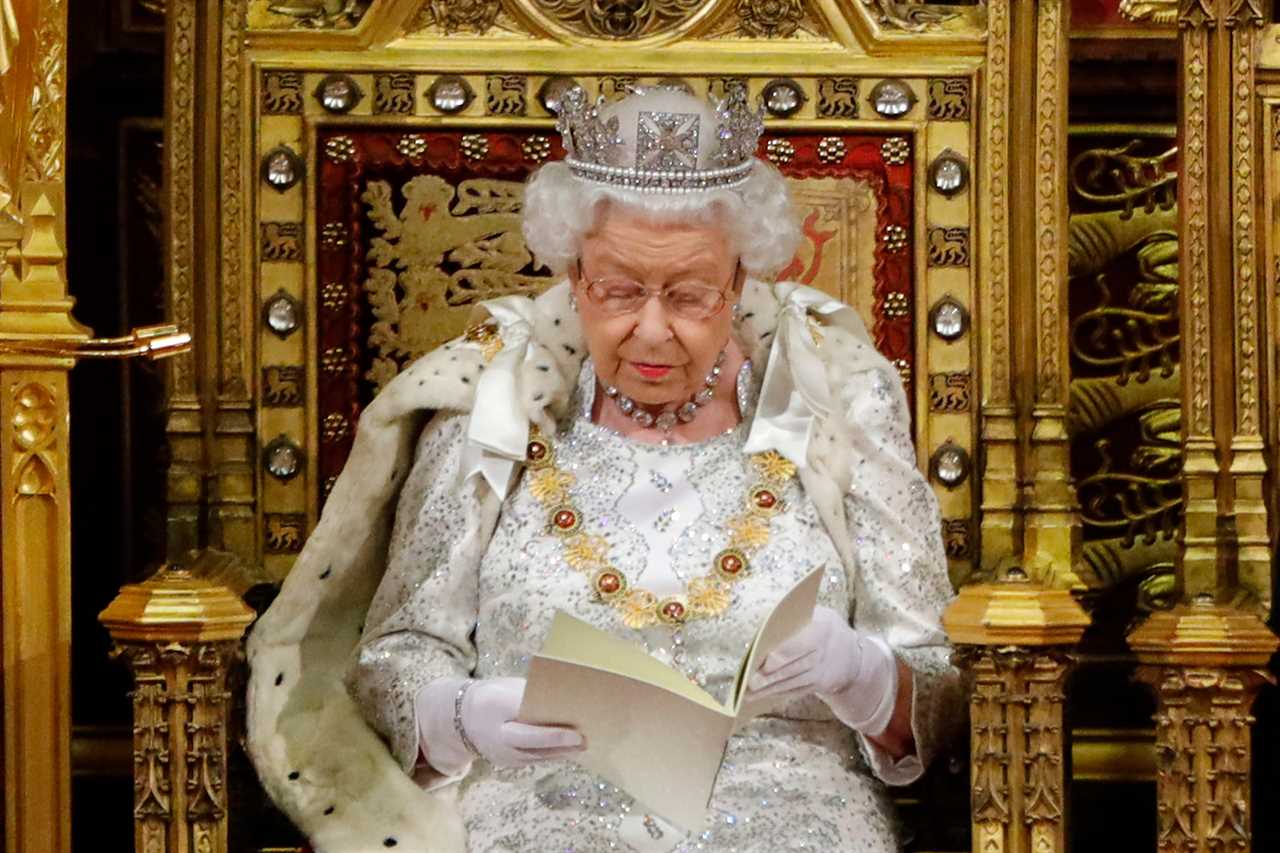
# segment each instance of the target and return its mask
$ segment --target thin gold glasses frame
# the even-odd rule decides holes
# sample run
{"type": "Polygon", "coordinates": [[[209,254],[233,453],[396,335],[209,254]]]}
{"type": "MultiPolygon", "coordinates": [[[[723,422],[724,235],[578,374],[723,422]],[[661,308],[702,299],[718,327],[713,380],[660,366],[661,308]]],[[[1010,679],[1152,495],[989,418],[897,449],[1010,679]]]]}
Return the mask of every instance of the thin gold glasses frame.
{"type": "MultiPolygon", "coordinates": [[[[715,290],[718,300],[714,309],[701,312],[694,316],[683,313],[670,304],[666,299],[667,289],[661,289],[656,291],[645,288],[637,282],[629,279],[645,292],[646,297],[643,301],[637,302],[635,306],[621,311],[608,312],[599,296],[595,286],[608,279],[601,278],[588,280],[583,273],[581,257],[576,262],[578,280],[586,282],[586,294],[594,305],[616,317],[637,311],[651,298],[658,298],[670,314],[692,320],[702,320],[713,316],[720,312],[728,302],[727,289],[706,287],[705,290],[715,290]]],[[[736,280],[741,262],[737,261],[729,279],[730,286],[736,280]]]]}

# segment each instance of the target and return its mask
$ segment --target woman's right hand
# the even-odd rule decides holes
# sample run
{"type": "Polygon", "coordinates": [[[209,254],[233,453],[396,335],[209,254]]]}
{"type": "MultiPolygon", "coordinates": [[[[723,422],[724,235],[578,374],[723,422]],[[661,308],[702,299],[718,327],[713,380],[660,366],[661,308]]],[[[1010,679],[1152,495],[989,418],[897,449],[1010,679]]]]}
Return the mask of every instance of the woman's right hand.
{"type": "MultiPolygon", "coordinates": [[[[585,746],[583,737],[573,728],[522,723],[515,721],[521,705],[526,681],[521,678],[493,678],[474,681],[464,694],[458,721],[467,738],[483,758],[500,767],[518,767],[541,761],[565,758],[583,750],[585,746]]],[[[436,769],[449,775],[460,771],[473,757],[455,723],[455,704],[458,692],[466,682],[462,679],[441,679],[426,686],[418,696],[418,724],[423,753],[436,769]]]]}

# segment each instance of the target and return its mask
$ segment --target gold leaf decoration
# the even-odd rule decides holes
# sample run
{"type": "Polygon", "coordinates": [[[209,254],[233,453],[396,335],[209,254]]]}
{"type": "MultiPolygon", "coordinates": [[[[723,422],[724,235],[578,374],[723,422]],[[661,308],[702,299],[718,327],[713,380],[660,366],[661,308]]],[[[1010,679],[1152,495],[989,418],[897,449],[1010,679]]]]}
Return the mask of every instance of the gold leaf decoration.
{"type": "Polygon", "coordinates": [[[786,481],[796,474],[796,466],[776,451],[771,450],[764,453],[754,455],[751,459],[752,463],[763,478],[772,481],[786,481]]]}
{"type": "Polygon", "coordinates": [[[574,484],[574,476],[570,473],[556,468],[546,467],[533,473],[530,482],[530,492],[539,501],[549,505],[555,505],[568,502],[568,489],[574,484]]]}
{"type": "Polygon", "coordinates": [[[689,584],[687,596],[690,608],[699,615],[713,616],[722,613],[728,608],[730,601],[730,592],[727,584],[709,578],[702,577],[693,579],[689,584]]]}
{"type": "Polygon", "coordinates": [[[752,514],[730,519],[727,525],[730,532],[730,541],[732,546],[744,550],[748,550],[761,547],[767,543],[770,535],[768,520],[760,516],[752,514]]]}
{"type": "Polygon", "coordinates": [[[603,537],[580,533],[571,537],[565,541],[563,551],[566,562],[573,568],[579,570],[588,570],[607,565],[608,542],[603,537]]]}
{"type": "Polygon", "coordinates": [[[483,34],[493,27],[501,12],[499,0],[426,0],[414,19],[409,31],[437,27],[447,34],[462,31],[468,31],[483,34]]]}
{"type": "Polygon", "coordinates": [[[799,27],[804,15],[804,4],[798,0],[739,0],[736,9],[739,19],[739,27],[744,35],[760,38],[786,38],[794,34],[799,27]]]}
{"type": "Polygon", "coordinates": [[[657,600],[653,594],[643,589],[633,589],[622,603],[621,608],[623,621],[626,626],[633,629],[639,629],[651,626],[658,623],[658,618],[655,611],[657,600]]]}
{"type": "Polygon", "coordinates": [[[557,0],[553,2],[537,4],[542,12],[548,15],[557,24],[580,36],[591,38],[625,40],[641,38],[666,32],[683,24],[697,12],[702,4],[697,0],[647,0],[641,3],[628,0],[557,0]]]}

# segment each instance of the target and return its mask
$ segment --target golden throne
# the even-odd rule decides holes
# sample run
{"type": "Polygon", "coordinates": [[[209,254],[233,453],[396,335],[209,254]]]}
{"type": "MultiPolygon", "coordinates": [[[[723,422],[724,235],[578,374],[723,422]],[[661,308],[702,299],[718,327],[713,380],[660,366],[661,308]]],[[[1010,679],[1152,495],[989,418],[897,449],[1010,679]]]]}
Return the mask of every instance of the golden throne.
{"type": "MultiPolygon", "coordinates": [[[[980,312],[976,272],[984,251],[972,241],[982,214],[974,176],[983,174],[977,137],[986,37],[980,8],[871,10],[840,4],[671,3],[649,4],[374,4],[364,14],[311,12],[277,3],[249,3],[239,44],[226,30],[235,23],[223,12],[221,92],[218,154],[224,183],[233,174],[245,191],[218,219],[220,274],[205,283],[217,292],[220,407],[238,423],[215,437],[220,498],[208,510],[226,548],[280,580],[289,569],[347,457],[361,408],[411,359],[463,332],[472,307],[485,298],[538,291],[551,282],[524,249],[518,228],[522,182],[540,163],[563,156],[551,109],[566,87],[580,84],[591,97],[616,97],[630,85],[661,80],[713,97],[741,85],[766,106],[768,128],[758,151],[792,179],[807,242],[784,275],[828,291],[859,308],[878,346],[898,368],[915,407],[921,464],[936,471],[955,582],[972,579],[976,557],[979,338],[969,319],[980,312]]],[[[194,531],[183,531],[182,463],[171,471],[170,537],[195,542],[194,531]]],[[[184,396],[201,377],[175,375],[172,405],[180,413],[184,396]]],[[[174,289],[174,307],[200,302],[174,289]]]]}
{"type": "MultiPolygon", "coordinates": [[[[1272,194],[1249,188],[1274,179],[1275,157],[1255,163],[1257,141],[1278,139],[1264,17],[1236,4],[1189,4],[1181,19],[1184,153],[1073,141],[1067,127],[1068,6],[1058,0],[929,6],[893,0],[655,0],[647,3],[559,0],[169,0],[166,9],[165,259],[171,320],[194,333],[197,354],[175,360],[170,375],[169,552],[216,548],[124,592],[103,618],[136,677],[134,738],[138,850],[286,849],[243,808],[254,780],[237,774],[235,691],[222,689],[251,613],[239,595],[287,574],[348,454],[359,411],[409,359],[462,332],[473,303],[546,285],[518,238],[521,181],[542,162],[562,155],[549,106],[573,82],[608,99],[631,84],[663,80],[712,96],[741,85],[768,110],[760,151],[792,180],[807,241],[787,273],[854,304],[908,388],[920,461],[938,491],[953,583],[962,590],[947,627],[973,680],[970,743],[942,773],[968,782],[970,839],[922,832],[916,849],[1066,850],[1071,749],[1063,716],[1064,683],[1087,620],[1077,602],[1137,576],[1155,613],[1130,639],[1158,700],[1159,845],[1172,851],[1187,838],[1248,843],[1248,711],[1275,639],[1260,624],[1270,607],[1273,500],[1261,486],[1275,454],[1275,424],[1264,414],[1275,380],[1260,354],[1273,311],[1272,248],[1258,223],[1272,223],[1272,194]],[[1161,468],[1135,491],[1108,491],[1115,469],[1080,469],[1072,437],[1133,415],[1152,446],[1186,460],[1180,476],[1161,468]],[[1071,282],[1112,272],[1111,261],[1145,251],[1146,273],[1126,280],[1126,299],[1072,304],[1071,282]],[[1089,362],[1091,344],[1134,327],[1166,338],[1102,366],[1089,362]],[[1161,237],[1174,224],[1189,251],[1171,272],[1161,237]],[[1115,529],[1105,503],[1152,500],[1115,529]],[[1209,105],[1205,90],[1233,83],[1231,104],[1209,105]],[[1228,803],[1229,821],[1207,820],[1214,802],[1228,803]],[[1238,520],[1228,534],[1214,520],[1220,512],[1238,520]]],[[[34,201],[13,233],[0,309],[20,305],[43,223],[34,201]]],[[[909,818],[927,830],[941,809],[926,786],[902,798],[909,818]]],[[[1148,23],[1169,39],[1172,12],[1154,2],[1148,23]]],[[[24,825],[10,818],[7,841],[20,844],[24,825]]]]}

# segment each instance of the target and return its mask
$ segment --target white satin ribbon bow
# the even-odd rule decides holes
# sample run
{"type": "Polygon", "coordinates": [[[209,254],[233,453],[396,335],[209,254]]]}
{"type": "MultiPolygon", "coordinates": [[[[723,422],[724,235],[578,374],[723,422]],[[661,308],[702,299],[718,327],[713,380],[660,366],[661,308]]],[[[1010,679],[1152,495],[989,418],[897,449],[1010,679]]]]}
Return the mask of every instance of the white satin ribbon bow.
{"type": "MultiPolygon", "coordinates": [[[[807,452],[816,419],[830,416],[832,405],[830,385],[815,340],[808,326],[808,318],[812,314],[822,319],[823,325],[843,328],[870,345],[870,340],[861,319],[854,309],[813,288],[792,283],[778,283],[772,291],[782,304],[756,412],[743,452],[751,454],[775,450],[801,469],[808,468],[807,452]]],[[[849,370],[858,370],[861,365],[849,365],[849,370]]]]}
{"type": "Polygon", "coordinates": [[[534,303],[526,297],[509,296],[483,302],[482,307],[498,325],[503,347],[483,371],[478,382],[460,467],[464,482],[479,473],[501,500],[507,496],[517,464],[523,464],[526,455],[529,431],[529,415],[524,410],[520,382],[522,365],[532,357],[530,341],[533,324],[534,303]]]}

